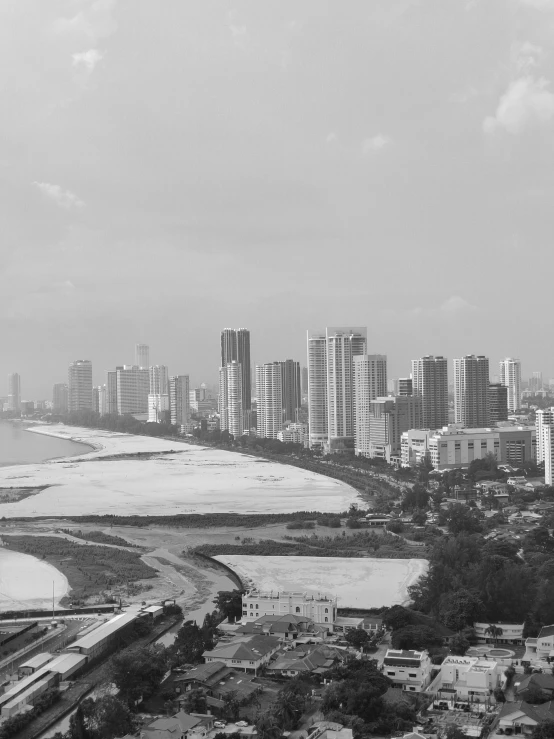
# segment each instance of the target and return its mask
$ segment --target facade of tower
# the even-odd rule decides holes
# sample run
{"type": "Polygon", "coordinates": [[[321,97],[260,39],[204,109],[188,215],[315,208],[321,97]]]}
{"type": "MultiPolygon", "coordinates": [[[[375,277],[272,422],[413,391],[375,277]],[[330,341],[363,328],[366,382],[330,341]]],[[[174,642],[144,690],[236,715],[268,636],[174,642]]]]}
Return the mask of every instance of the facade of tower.
{"type": "Polygon", "coordinates": [[[276,439],[283,428],[283,362],[274,362],[256,366],[257,427],[257,435],[264,438],[276,439]]]}
{"type": "Polygon", "coordinates": [[[387,355],[370,355],[364,354],[354,357],[353,362],[355,415],[355,441],[354,448],[356,455],[370,456],[370,415],[372,401],[381,396],[385,396],[387,389],[387,355]]]}
{"type": "Polygon", "coordinates": [[[544,457],[545,473],[545,483],[548,487],[554,485],[554,426],[550,425],[544,425],[541,432],[541,445],[544,457]]]}
{"type": "Polygon", "coordinates": [[[242,397],[243,382],[242,373],[242,364],[236,361],[232,361],[220,368],[219,379],[219,399],[220,427],[221,431],[226,430],[236,438],[243,435],[244,431],[244,411],[242,397]]]}
{"type": "Polygon", "coordinates": [[[302,400],[300,363],[290,359],[279,363],[281,367],[282,407],[283,422],[289,421],[294,423],[298,421],[298,416],[301,408],[302,400]]]}
{"type": "Polygon", "coordinates": [[[398,378],[398,395],[403,396],[413,396],[413,385],[412,378],[410,377],[408,378],[398,378]]]}
{"type": "Polygon", "coordinates": [[[545,461],[545,449],[543,440],[544,438],[543,432],[545,427],[549,426],[550,427],[554,426],[554,407],[543,409],[536,410],[535,424],[536,434],[536,457],[537,465],[545,461]]]}
{"type": "Polygon", "coordinates": [[[164,365],[149,366],[149,382],[150,394],[167,395],[169,391],[168,380],[168,367],[164,365]]]}
{"type": "Polygon", "coordinates": [[[309,442],[310,448],[322,449],[327,442],[328,438],[327,393],[327,355],[326,336],[324,330],[308,330],[307,336],[308,386],[309,423],[309,442]]]}
{"type": "Polygon", "coordinates": [[[529,380],[529,390],[533,392],[537,392],[543,389],[543,379],[541,371],[533,371],[531,376],[529,380]]]}
{"type": "Polygon", "coordinates": [[[469,428],[478,428],[488,426],[490,422],[489,405],[489,358],[482,356],[468,355],[461,358],[453,360],[454,372],[455,422],[469,428]]]}
{"type": "Polygon", "coordinates": [[[509,358],[500,361],[500,383],[508,388],[508,410],[513,413],[519,408],[521,399],[521,363],[519,359],[509,358]]]}
{"type": "Polygon", "coordinates": [[[123,368],[116,369],[117,381],[117,413],[120,415],[142,415],[146,418],[148,413],[149,377],[149,370],[135,365],[124,365],[123,368]]]}
{"type": "Polygon", "coordinates": [[[221,333],[221,367],[225,367],[230,363],[234,361],[241,364],[242,386],[242,406],[244,411],[249,412],[251,409],[251,398],[252,384],[250,350],[250,330],[243,328],[237,329],[224,329],[221,333]]]}
{"type": "Polygon", "coordinates": [[[422,428],[437,429],[448,425],[448,378],[447,361],[445,357],[428,355],[412,361],[412,375],[413,395],[421,397],[422,428]]]}
{"type": "Polygon", "coordinates": [[[400,460],[401,452],[401,439],[404,432],[421,428],[421,398],[416,396],[402,396],[398,395],[394,397],[379,397],[370,402],[369,417],[368,450],[363,452],[366,457],[385,459],[389,464],[395,459],[400,460]]]}
{"type": "Polygon", "coordinates": [[[17,373],[10,373],[8,376],[8,411],[19,412],[21,411],[21,386],[20,375],[17,373]]]}
{"type": "Polygon", "coordinates": [[[173,376],[169,378],[169,396],[171,425],[186,426],[190,423],[190,388],[188,375],[182,375],[178,376],[173,376]]]}
{"type": "Polygon", "coordinates": [[[507,387],[499,383],[490,383],[488,391],[489,405],[489,416],[490,424],[494,426],[501,421],[507,421],[508,415],[508,391],[507,387]]]}
{"type": "Polygon", "coordinates": [[[53,385],[52,408],[52,412],[56,415],[63,415],[68,413],[68,385],[65,383],[57,383],[53,385]]]}
{"type": "Polygon", "coordinates": [[[302,397],[307,397],[308,393],[308,367],[301,367],[301,391],[302,397]]]}
{"type": "Polygon", "coordinates": [[[134,364],[140,368],[146,369],[150,367],[149,346],[145,344],[139,343],[135,345],[135,360],[134,364]]]}
{"type": "Polygon", "coordinates": [[[90,360],[77,360],[69,364],[68,377],[68,408],[70,412],[85,410],[92,410],[93,398],[92,371],[92,364],[90,360]]]}
{"type": "Polygon", "coordinates": [[[118,413],[117,390],[117,371],[124,368],[121,366],[112,371],[106,371],[106,413],[115,415],[118,413]]]}

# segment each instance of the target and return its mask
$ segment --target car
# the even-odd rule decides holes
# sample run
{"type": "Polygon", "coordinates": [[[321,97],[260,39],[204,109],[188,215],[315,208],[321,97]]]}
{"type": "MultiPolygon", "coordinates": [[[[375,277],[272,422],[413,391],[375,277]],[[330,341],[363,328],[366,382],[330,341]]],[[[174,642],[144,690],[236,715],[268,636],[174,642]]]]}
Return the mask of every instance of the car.
{"type": "Polygon", "coordinates": [[[237,721],[235,725],[238,727],[245,728],[243,727],[248,727],[248,725],[249,725],[247,721],[241,720],[242,721],[237,721]]]}
{"type": "Polygon", "coordinates": [[[227,722],[218,720],[214,722],[214,727],[220,729],[225,728],[227,722]]]}

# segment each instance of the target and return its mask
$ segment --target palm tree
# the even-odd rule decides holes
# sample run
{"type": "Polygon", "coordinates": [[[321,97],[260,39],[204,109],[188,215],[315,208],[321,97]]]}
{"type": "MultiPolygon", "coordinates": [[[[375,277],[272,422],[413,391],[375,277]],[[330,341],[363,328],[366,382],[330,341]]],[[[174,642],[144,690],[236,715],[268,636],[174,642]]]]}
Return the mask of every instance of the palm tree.
{"type": "Polygon", "coordinates": [[[497,645],[498,637],[503,634],[503,629],[500,627],[493,624],[490,624],[488,628],[484,631],[485,635],[489,634],[494,640],[495,645],[497,645]]]}
{"type": "Polygon", "coordinates": [[[256,723],[256,728],[259,739],[278,739],[283,734],[275,716],[269,713],[265,713],[258,716],[256,723]]]}

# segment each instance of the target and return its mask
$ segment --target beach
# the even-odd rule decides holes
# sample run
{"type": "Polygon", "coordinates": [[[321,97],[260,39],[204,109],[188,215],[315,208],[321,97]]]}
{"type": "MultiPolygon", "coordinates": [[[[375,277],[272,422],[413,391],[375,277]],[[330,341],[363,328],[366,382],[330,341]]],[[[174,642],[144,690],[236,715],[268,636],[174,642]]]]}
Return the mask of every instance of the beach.
{"type": "Polygon", "coordinates": [[[29,555],[16,552],[0,547],[0,612],[15,609],[40,609],[52,607],[52,596],[54,587],[54,602],[56,606],[63,597],[68,593],[69,588],[67,578],[54,567],[46,562],[29,555]]]}
{"type": "Polygon", "coordinates": [[[0,504],[0,517],[76,516],[91,515],[171,515],[191,513],[283,513],[306,510],[338,513],[348,509],[351,503],[359,502],[358,492],[342,482],[295,467],[268,461],[244,454],[183,443],[179,440],[169,440],[123,434],[95,429],[71,427],[59,424],[32,427],[28,432],[47,434],[83,443],[93,447],[93,451],[82,455],[35,464],[0,468],[0,487],[28,487],[51,486],[19,501],[0,504]],[[141,452],[144,458],[103,459],[114,455],[134,455],[141,452]]]}

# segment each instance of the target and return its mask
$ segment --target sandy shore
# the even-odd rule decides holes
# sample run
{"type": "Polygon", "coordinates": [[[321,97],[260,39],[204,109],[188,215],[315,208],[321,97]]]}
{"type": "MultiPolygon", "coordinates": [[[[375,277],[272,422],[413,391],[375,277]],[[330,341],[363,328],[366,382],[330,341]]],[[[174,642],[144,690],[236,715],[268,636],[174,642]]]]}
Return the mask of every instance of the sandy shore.
{"type": "Polygon", "coordinates": [[[240,576],[244,583],[265,591],[309,591],[337,595],[339,607],[375,608],[399,604],[406,604],[409,600],[408,587],[413,584],[427,571],[428,561],[420,559],[401,559],[309,557],[218,555],[216,559],[227,565],[240,576]]]}
{"type": "Polygon", "coordinates": [[[54,585],[54,599],[56,606],[69,590],[67,578],[58,570],[48,563],[29,555],[0,548],[0,611],[25,608],[52,608],[52,590],[54,585]]]}
{"type": "Polygon", "coordinates": [[[53,435],[93,446],[94,451],[79,456],[24,466],[0,468],[0,487],[36,486],[47,485],[53,486],[18,502],[0,504],[0,517],[22,517],[76,515],[172,515],[180,513],[235,512],[242,513],[276,513],[310,510],[341,512],[359,500],[357,492],[344,483],[294,467],[270,462],[242,454],[191,445],[182,442],[121,434],[99,430],[56,425],[33,428],[29,431],[53,435]],[[130,459],[99,461],[104,457],[116,454],[171,452],[177,453],[146,459],[130,459]]]}

